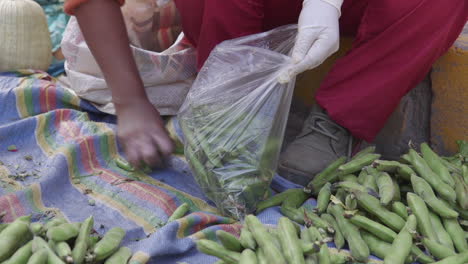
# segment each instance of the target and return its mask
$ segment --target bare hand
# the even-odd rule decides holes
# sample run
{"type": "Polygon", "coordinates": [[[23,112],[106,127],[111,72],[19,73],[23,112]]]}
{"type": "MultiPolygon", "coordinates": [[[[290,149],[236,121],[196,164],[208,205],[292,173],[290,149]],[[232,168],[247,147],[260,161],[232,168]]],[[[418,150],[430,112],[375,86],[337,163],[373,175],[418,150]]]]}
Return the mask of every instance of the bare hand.
{"type": "Polygon", "coordinates": [[[165,128],[164,123],[159,113],[150,102],[146,100],[127,106],[119,106],[117,112],[118,122],[117,135],[120,142],[123,146],[128,161],[135,167],[141,167],[143,163],[152,167],[163,167],[166,161],[174,151],[174,145],[165,128]]]}

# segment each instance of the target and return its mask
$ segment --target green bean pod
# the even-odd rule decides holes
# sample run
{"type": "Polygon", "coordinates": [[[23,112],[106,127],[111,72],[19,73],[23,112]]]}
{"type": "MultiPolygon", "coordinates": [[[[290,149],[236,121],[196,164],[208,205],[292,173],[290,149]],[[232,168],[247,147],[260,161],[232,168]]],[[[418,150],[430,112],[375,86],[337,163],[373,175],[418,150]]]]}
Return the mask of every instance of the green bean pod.
{"type": "Polygon", "coordinates": [[[278,206],[282,204],[284,200],[290,196],[295,196],[299,194],[304,192],[303,189],[299,188],[292,188],[294,189],[289,189],[282,192],[273,196],[266,200],[262,201],[257,204],[256,214],[257,212],[257,214],[266,209],[271,207],[278,206]]]}
{"type": "Polygon", "coordinates": [[[308,184],[306,188],[310,190],[315,194],[319,192],[319,191],[322,187],[324,185],[328,182],[333,182],[341,174],[337,171],[340,166],[346,162],[347,158],[345,157],[340,157],[332,163],[320,173],[315,176],[308,184]]]}
{"type": "Polygon", "coordinates": [[[345,254],[340,251],[330,251],[331,262],[334,264],[343,264],[347,263],[351,261],[351,257],[346,254],[345,254]]]}
{"type": "Polygon", "coordinates": [[[330,253],[327,244],[323,244],[320,249],[320,252],[318,253],[319,261],[320,264],[332,264],[331,259],[330,253]]]}
{"type": "Polygon", "coordinates": [[[38,222],[34,223],[31,223],[30,226],[30,231],[31,231],[33,235],[41,235],[44,230],[44,228],[42,224],[38,222]]]}
{"type": "Polygon", "coordinates": [[[405,220],[407,220],[408,216],[408,211],[406,206],[401,202],[400,202],[397,201],[392,203],[392,208],[391,208],[393,212],[397,214],[405,220]]]}
{"type": "Polygon", "coordinates": [[[221,259],[228,264],[238,264],[240,260],[241,254],[237,252],[229,251],[219,244],[210,240],[202,239],[203,240],[199,240],[196,242],[197,248],[198,250],[205,254],[217,257],[221,259]]]}
{"type": "Polygon", "coordinates": [[[432,263],[436,260],[433,259],[427,255],[420,249],[415,245],[414,244],[411,248],[411,252],[413,260],[417,262],[425,264],[432,263]]]}
{"type": "Polygon", "coordinates": [[[446,168],[442,162],[440,157],[431,149],[427,143],[422,143],[420,147],[422,155],[424,159],[435,174],[439,176],[441,180],[452,187],[455,187],[455,182],[451,176],[448,169],[446,168]]]}
{"type": "Polygon", "coordinates": [[[388,210],[383,206],[381,205],[379,200],[372,196],[365,193],[359,192],[355,192],[355,195],[358,201],[359,206],[366,210],[369,213],[375,216],[386,225],[395,231],[401,230],[405,224],[405,221],[398,215],[388,210]]]}
{"type": "MultiPolygon", "coordinates": [[[[335,196],[340,202],[344,203],[345,199],[346,201],[346,195],[347,197],[348,193],[345,189],[341,188],[339,188],[337,192],[336,190],[335,196]]],[[[331,199],[334,197],[332,196],[330,199],[331,199]]]]}
{"type": "Polygon", "coordinates": [[[410,149],[409,153],[412,163],[418,174],[422,176],[441,197],[451,202],[456,202],[456,195],[454,189],[449,185],[443,182],[431,169],[425,160],[414,150],[410,149]]]}
{"type": "Polygon", "coordinates": [[[3,264],[26,264],[31,256],[32,254],[32,241],[29,241],[29,242],[17,250],[7,261],[3,262],[3,264]]]}
{"type": "Polygon", "coordinates": [[[387,205],[392,201],[394,196],[395,192],[393,181],[389,174],[385,172],[382,172],[377,175],[376,182],[378,187],[380,199],[381,204],[386,206],[387,205]]]}
{"type": "Polygon", "coordinates": [[[354,195],[354,194],[350,193],[352,194],[347,195],[345,199],[345,205],[347,210],[355,210],[357,207],[357,201],[354,195]]]}
{"type": "Polygon", "coordinates": [[[263,248],[264,252],[269,264],[282,264],[287,263],[283,256],[278,250],[273,241],[274,237],[272,236],[258,219],[258,218],[252,215],[247,215],[245,218],[245,223],[250,231],[254,237],[258,245],[263,248]]]}
{"type": "Polygon", "coordinates": [[[363,262],[367,260],[370,254],[369,249],[367,245],[360,235],[359,230],[355,226],[348,222],[348,220],[344,218],[342,208],[336,205],[328,206],[329,213],[333,215],[335,218],[341,231],[342,231],[345,238],[348,242],[351,251],[351,255],[358,261],[363,261],[363,262]]]}
{"type": "Polygon", "coordinates": [[[34,253],[42,249],[45,249],[47,252],[48,257],[47,258],[47,263],[50,264],[65,264],[54,252],[50,247],[46,241],[45,241],[40,237],[36,237],[38,236],[34,237],[32,244],[32,249],[34,253]]]}
{"type": "Polygon", "coordinates": [[[318,264],[318,259],[316,254],[312,254],[314,255],[307,255],[305,259],[305,263],[308,264],[318,264]]]}
{"type": "Polygon", "coordinates": [[[0,261],[4,261],[14,254],[17,249],[22,246],[20,238],[25,237],[29,235],[29,224],[21,219],[18,219],[8,225],[0,234],[0,261]]]}
{"type": "Polygon", "coordinates": [[[43,248],[30,255],[32,256],[27,260],[27,264],[47,264],[48,258],[48,253],[47,249],[43,248]]]}
{"type": "Polygon", "coordinates": [[[246,227],[242,227],[239,240],[240,240],[241,245],[245,248],[249,248],[253,250],[255,250],[257,246],[256,242],[252,234],[246,227]]]}
{"type": "Polygon", "coordinates": [[[313,243],[312,237],[310,233],[309,232],[307,227],[306,227],[302,229],[301,228],[300,237],[301,243],[307,243],[305,244],[313,243]]]}
{"type": "Polygon", "coordinates": [[[333,234],[335,232],[332,225],[329,223],[320,218],[319,216],[311,212],[307,211],[305,212],[307,217],[312,224],[318,228],[322,229],[328,232],[333,234]]]}
{"type": "Polygon", "coordinates": [[[119,168],[129,172],[131,172],[135,171],[135,169],[130,163],[123,159],[119,157],[115,160],[115,163],[119,168]]]}
{"type": "Polygon", "coordinates": [[[305,243],[301,241],[301,248],[304,255],[311,255],[319,252],[320,250],[320,248],[323,243],[317,241],[315,242],[309,243],[305,243]]]}
{"type": "Polygon", "coordinates": [[[357,183],[359,183],[358,178],[353,174],[345,174],[347,175],[343,175],[341,176],[340,174],[339,180],[342,181],[347,181],[357,183]]]}
{"type": "Polygon", "coordinates": [[[350,222],[361,229],[365,230],[370,233],[376,236],[386,242],[391,243],[392,243],[394,239],[397,235],[394,231],[387,227],[364,216],[356,215],[349,219],[350,222]]]}
{"type": "Polygon", "coordinates": [[[168,223],[181,218],[185,216],[190,209],[190,205],[188,203],[184,203],[178,207],[172,214],[167,221],[168,223]]]}
{"type": "Polygon", "coordinates": [[[5,229],[7,228],[9,224],[7,223],[0,223],[0,233],[5,229]]]}
{"type": "Polygon", "coordinates": [[[321,232],[320,232],[318,228],[312,225],[313,226],[311,226],[307,228],[310,234],[311,238],[313,242],[321,241],[323,240],[323,236],[321,232]]]}
{"type": "Polygon", "coordinates": [[[58,226],[62,224],[67,223],[67,220],[63,218],[55,218],[45,223],[43,227],[44,231],[46,232],[51,228],[55,226],[58,226]]]}
{"type": "Polygon", "coordinates": [[[74,247],[72,251],[72,260],[73,258],[75,264],[82,264],[85,258],[87,249],[95,247],[91,245],[89,236],[93,227],[94,223],[94,219],[93,216],[89,216],[81,225],[77,239],[76,239],[74,247]]]}
{"type": "MultiPolygon", "coordinates": [[[[377,193],[378,193],[378,188],[376,180],[378,173],[369,173],[364,177],[363,186],[372,190],[377,193]]],[[[376,197],[378,197],[377,195],[376,197]]]]}
{"type": "MultiPolygon", "coordinates": [[[[384,259],[391,250],[392,244],[382,240],[370,233],[366,231],[362,230],[361,235],[364,240],[367,244],[370,250],[371,254],[381,259],[384,259]]],[[[409,264],[413,262],[412,259],[411,255],[410,255],[406,258],[405,263],[409,264]]]]}
{"type": "Polygon", "coordinates": [[[468,185],[461,176],[455,173],[453,177],[456,183],[455,187],[455,191],[457,196],[457,202],[460,207],[465,210],[468,210],[468,185]]]}
{"type": "Polygon", "coordinates": [[[257,258],[257,260],[258,264],[268,264],[268,261],[266,257],[262,248],[258,248],[256,252],[257,258]]]}
{"type": "Polygon", "coordinates": [[[435,264],[466,264],[468,261],[468,252],[464,252],[454,256],[448,257],[439,261],[432,263],[435,264]]]}
{"type": "Polygon", "coordinates": [[[305,211],[294,208],[288,207],[283,204],[280,209],[280,211],[282,214],[290,219],[295,222],[302,225],[305,223],[304,216],[304,212],[305,211]]]}
{"type": "Polygon", "coordinates": [[[432,240],[437,241],[437,237],[433,228],[430,221],[429,211],[423,199],[417,195],[413,193],[407,193],[407,200],[408,204],[416,218],[418,223],[418,229],[422,235],[432,240]]]}
{"type": "Polygon", "coordinates": [[[72,251],[68,243],[62,241],[55,244],[53,248],[58,256],[59,257],[63,260],[68,263],[74,263],[73,260],[72,256],[71,258],[72,252],[72,251]]]}
{"type": "Polygon", "coordinates": [[[361,170],[357,178],[357,182],[362,185],[364,181],[364,179],[368,173],[367,172],[366,170],[361,170]]]}
{"type": "Polygon", "coordinates": [[[415,174],[414,170],[409,166],[405,164],[401,164],[397,170],[397,175],[404,179],[408,181],[410,180],[411,175],[415,174]]]}
{"type": "Polygon", "coordinates": [[[403,154],[400,158],[399,162],[404,164],[408,164],[411,165],[411,159],[409,153],[405,154],[403,154]]]}
{"type": "Polygon", "coordinates": [[[255,253],[255,252],[250,249],[246,249],[242,251],[240,259],[239,264],[256,264],[258,263],[256,254],[255,253]]]}
{"type": "Polygon", "coordinates": [[[304,192],[297,192],[299,193],[294,193],[294,195],[290,195],[283,201],[282,206],[283,207],[298,208],[309,198],[309,194],[304,192]]]}
{"type": "Polygon", "coordinates": [[[293,223],[289,219],[285,217],[280,217],[278,224],[279,237],[282,248],[286,259],[288,263],[293,264],[303,264],[305,263],[302,249],[300,243],[300,241],[297,235],[296,229],[293,223]]]}
{"type": "Polygon", "coordinates": [[[53,240],[57,242],[65,241],[75,237],[78,235],[80,228],[81,223],[65,223],[58,226],[50,227],[52,228],[48,229],[47,234],[48,239],[53,240]]]}
{"type": "Polygon", "coordinates": [[[379,160],[375,160],[372,165],[375,168],[379,171],[381,172],[396,173],[401,164],[401,163],[397,161],[379,160]]]}
{"type": "MultiPolygon", "coordinates": [[[[349,192],[357,191],[362,192],[364,192],[375,197],[379,197],[379,194],[374,190],[372,188],[366,187],[365,186],[358,183],[346,181],[341,181],[343,182],[338,182],[332,185],[334,189],[341,188],[342,188],[348,191],[349,192]]],[[[373,176],[371,175],[369,176],[373,178],[373,176]]]]}
{"type": "Polygon", "coordinates": [[[130,258],[132,254],[132,252],[129,248],[125,247],[121,247],[107,259],[104,263],[105,264],[127,264],[127,263],[130,258]]]}
{"type": "Polygon", "coordinates": [[[463,177],[466,184],[468,184],[468,166],[466,165],[462,165],[461,171],[462,177],[463,177]]]}
{"type": "Polygon", "coordinates": [[[339,228],[337,223],[334,217],[329,214],[322,214],[321,217],[322,219],[331,224],[335,232],[334,235],[334,243],[337,249],[342,249],[345,243],[345,240],[343,236],[342,232],[339,228]]]}
{"type": "Polygon", "coordinates": [[[104,236],[95,246],[93,249],[93,252],[97,261],[106,259],[108,257],[114,253],[119,248],[120,244],[123,239],[125,235],[125,230],[121,228],[117,227],[110,229],[104,236]]]}
{"type": "Polygon", "coordinates": [[[384,264],[404,264],[411,251],[412,242],[413,238],[412,239],[412,234],[416,232],[417,222],[415,215],[410,215],[405,225],[394,240],[390,249],[388,253],[384,259],[384,264]]]}
{"type": "Polygon", "coordinates": [[[216,233],[216,235],[219,240],[224,247],[229,250],[237,252],[242,252],[243,248],[238,238],[233,235],[223,230],[217,230],[216,233]]]}
{"type": "Polygon", "coordinates": [[[450,234],[451,237],[455,247],[459,253],[467,252],[468,250],[468,245],[464,235],[464,231],[459,224],[457,219],[443,219],[443,223],[446,231],[450,234]]]}
{"type": "Polygon", "coordinates": [[[454,247],[452,239],[450,235],[445,229],[438,215],[431,211],[429,211],[429,214],[430,222],[432,226],[435,231],[437,237],[437,241],[441,244],[447,247],[452,250],[454,250],[454,247]]]}
{"type": "Polygon", "coordinates": [[[412,175],[411,180],[415,193],[419,195],[431,208],[435,212],[439,215],[445,218],[454,218],[458,217],[458,213],[446,205],[437,198],[432,189],[430,185],[424,179],[419,177],[415,175],[412,175]]]}
{"type": "Polygon", "coordinates": [[[457,173],[461,174],[462,172],[462,168],[448,161],[443,158],[442,157],[441,161],[444,166],[450,171],[448,172],[457,173]]]}
{"type": "Polygon", "coordinates": [[[433,256],[437,259],[441,259],[446,258],[450,256],[456,255],[455,251],[435,241],[425,238],[423,238],[422,241],[423,244],[428,250],[431,254],[433,256]]]}
{"type": "Polygon", "coordinates": [[[317,211],[320,215],[321,214],[326,211],[328,205],[330,200],[331,194],[331,185],[330,183],[326,183],[320,190],[317,199],[317,211]]]}
{"type": "MultiPolygon", "coordinates": [[[[393,201],[401,201],[401,192],[399,183],[395,180],[397,179],[392,178],[393,185],[394,189],[394,194],[393,201]]],[[[406,218],[405,219],[406,221],[406,218]]]]}
{"type": "Polygon", "coordinates": [[[381,154],[368,153],[354,159],[349,162],[338,167],[338,171],[339,171],[343,174],[351,174],[355,172],[359,171],[365,166],[372,164],[376,159],[380,158],[381,154]]]}
{"type": "Polygon", "coordinates": [[[365,148],[356,153],[352,158],[352,159],[356,159],[363,156],[367,154],[375,153],[376,147],[374,146],[369,146],[365,148]]]}

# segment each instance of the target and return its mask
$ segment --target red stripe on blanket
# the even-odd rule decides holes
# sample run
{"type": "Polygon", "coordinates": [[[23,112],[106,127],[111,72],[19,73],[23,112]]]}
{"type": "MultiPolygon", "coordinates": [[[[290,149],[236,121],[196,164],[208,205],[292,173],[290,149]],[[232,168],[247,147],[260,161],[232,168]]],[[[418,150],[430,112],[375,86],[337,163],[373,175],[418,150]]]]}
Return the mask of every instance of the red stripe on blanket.
{"type": "Polygon", "coordinates": [[[11,222],[15,220],[18,217],[25,215],[25,210],[21,204],[20,200],[18,198],[15,194],[7,194],[9,195],[4,195],[0,197],[0,210],[4,212],[5,212],[5,216],[3,217],[3,221],[6,222],[11,222]]]}
{"type": "MultiPolygon", "coordinates": [[[[139,198],[160,207],[168,216],[174,211],[177,206],[174,200],[164,192],[152,186],[134,181],[136,182],[127,182],[122,184],[116,185],[116,187],[134,195],[139,198]],[[142,189],[146,190],[147,192],[142,191],[142,189]]],[[[120,175],[101,166],[96,158],[93,138],[86,138],[79,144],[81,155],[81,162],[85,170],[90,173],[96,172],[97,169],[106,172],[99,175],[99,178],[110,184],[127,178],[120,175]]]]}

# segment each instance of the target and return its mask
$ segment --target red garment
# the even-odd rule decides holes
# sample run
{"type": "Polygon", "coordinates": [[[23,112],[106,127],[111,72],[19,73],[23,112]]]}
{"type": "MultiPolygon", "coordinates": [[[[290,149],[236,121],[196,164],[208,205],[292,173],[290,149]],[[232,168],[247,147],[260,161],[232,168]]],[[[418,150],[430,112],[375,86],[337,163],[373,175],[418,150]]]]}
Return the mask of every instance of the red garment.
{"type": "MultiPolygon", "coordinates": [[[[316,101],[327,110],[332,119],[350,131],[355,137],[369,141],[373,140],[401,99],[408,91],[422,81],[436,59],[446,52],[459,35],[468,19],[468,0],[344,0],[340,25],[342,34],[355,36],[353,47],[346,56],[337,61],[317,92],[316,101]]],[[[198,64],[200,68],[213,48],[222,41],[268,30],[278,26],[297,22],[303,0],[175,0],[182,17],[183,30],[187,37],[198,50],[198,64]]]]}

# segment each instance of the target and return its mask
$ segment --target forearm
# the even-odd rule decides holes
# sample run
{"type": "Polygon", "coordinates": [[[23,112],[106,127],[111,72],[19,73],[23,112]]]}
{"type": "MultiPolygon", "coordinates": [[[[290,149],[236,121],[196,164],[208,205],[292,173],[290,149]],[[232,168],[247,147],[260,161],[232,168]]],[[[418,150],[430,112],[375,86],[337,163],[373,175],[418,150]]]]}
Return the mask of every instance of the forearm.
{"type": "Polygon", "coordinates": [[[127,105],[139,100],[147,99],[143,84],[130,48],[129,41],[119,3],[114,0],[91,0],[80,5],[74,12],[82,32],[87,43],[103,74],[106,81],[112,92],[113,101],[118,111],[119,105],[127,105]]]}

